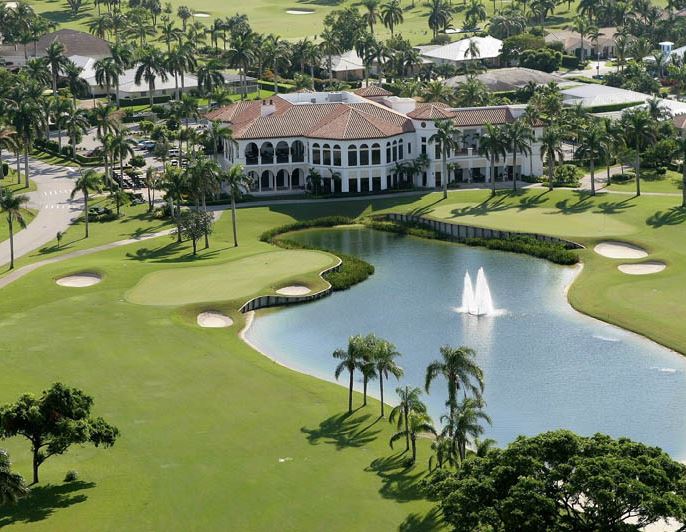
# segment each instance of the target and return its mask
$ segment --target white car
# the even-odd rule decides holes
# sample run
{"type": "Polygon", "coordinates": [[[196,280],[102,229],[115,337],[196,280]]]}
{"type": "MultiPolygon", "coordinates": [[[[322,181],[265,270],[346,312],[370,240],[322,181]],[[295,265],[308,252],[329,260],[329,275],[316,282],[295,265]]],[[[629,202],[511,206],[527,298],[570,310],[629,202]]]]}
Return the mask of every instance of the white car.
{"type": "Polygon", "coordinates": [[[151,150],[155,148],[156,144],[156,142],[148,139],[149,140],[143,140],[139,142],[138,141],[137,147],[140,149],[151,150]]]}

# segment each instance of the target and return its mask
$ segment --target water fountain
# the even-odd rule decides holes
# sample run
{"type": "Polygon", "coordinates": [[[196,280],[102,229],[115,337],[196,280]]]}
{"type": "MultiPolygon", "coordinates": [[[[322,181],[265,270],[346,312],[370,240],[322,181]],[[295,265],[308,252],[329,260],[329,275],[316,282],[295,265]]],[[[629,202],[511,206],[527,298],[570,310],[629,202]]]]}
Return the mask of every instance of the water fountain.
{"type": "Polygon", "coordinates": [[[475,286],[472,282],[469,272],[465,272],[464,285],[462,299],[462,305],[459,310],[464,313],[477,316],[494,315],[495,312],[489,286],[483,268],[479,268],[475,286]]]}

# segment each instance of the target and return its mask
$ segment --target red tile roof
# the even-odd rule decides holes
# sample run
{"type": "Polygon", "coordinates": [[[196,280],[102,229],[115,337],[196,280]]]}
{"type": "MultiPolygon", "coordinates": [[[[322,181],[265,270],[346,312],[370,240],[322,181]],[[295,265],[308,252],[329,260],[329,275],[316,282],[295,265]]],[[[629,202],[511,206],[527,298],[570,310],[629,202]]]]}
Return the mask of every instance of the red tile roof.
{"type": "Polygon", "coordinates": [[[513,122],[514,119],[510,111],[507,107],[495,107],[491,108],[458,109],[454,111],[453,122],[458,126],[471,126],[482,125],[487,123],[496,124],[503,124],[513,122]]]}
{"type": "Polygon", "coordinates": [[[418,103],[414,111],[408,113],[408,117],[418,120],[437,120],[451,118],[455,116],[453,112],[450,110],[448,105],[441,103],[418,103]]]}
{"type": "Polygon", "coordinates": [[[371,85],[368,87],[363,87],[359,89],[355,90],[355,94],[366,98],[375,97],[391,96],[392,94],[391,92],[378,85],[371,85]]]}

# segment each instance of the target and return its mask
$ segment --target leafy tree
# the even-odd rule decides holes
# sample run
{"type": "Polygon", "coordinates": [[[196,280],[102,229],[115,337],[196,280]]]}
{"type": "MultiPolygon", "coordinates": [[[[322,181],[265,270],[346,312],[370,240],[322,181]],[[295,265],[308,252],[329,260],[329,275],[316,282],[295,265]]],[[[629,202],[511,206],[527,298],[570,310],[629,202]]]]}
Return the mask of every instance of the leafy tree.
{"type": "Polygon", "coordinates": [[[22,476],[11,471],[11,464],[8,453],[4,450],[0,448],[0,507],[4,505],[16,503],[21,498],[27,495],[29,491],[25,484],[22,476]]]}
{"type": "Polygon", "coordinates": [[[562,62],[562,56],[561,52],[553,50],[549,48],[541,48],[543,49],[531,50],[524,50],[520,55],[519,62],[522,67],[538,70],[550,73],[560,69],[562,62]]]}
{"type": "Polygon", "coordinates": [[[563,429],[530,437],[520,437],[503,450],[495,449],[481,457],[477,456],[465,461],[458,471],[437,470],[424,484],[429,494],[438,499],[446,523],[457,531],[492,530],[600,530],[610,532],[639,530],[662,519],[672,518],[680,522],[686,521],[686,466],[674,461],[663,450],[624,438],[616,440],[600,433],[588,438],[563,429]]]}
{"type": "Polygon", "coordinates": [[[448,399],[447,404],[450,411],[450,417],[453,417],[458,404],[458,392],[461,388],[466,395],[468,393],[475,397],[480,397],[484,387],[483,372],[475,361],[476,353],[473,349],[463,346],[458,348],[454,348],[446,345],[440,348],[441,359],[434,361],[428,366],[426,371],[425,388],[428,393],[431,384],[437,377],[442,376],[448,383],[448,399]]]}
{"type": "Polygon", "coordinates": [[[410,388],[406,386],[396,388],[396,393],[398,396],[399,402],[392,410],[389,416],[389,423],[395,423],[399,432],[404,428],[406,439],[406,451],[410,449],[410,441],[408,428],[409,426],[409,416],[413,413],[427,413],[427,406],[421,401],[420,397],[422,393],[421,389],[416,387],[410,388]]]}
{"type": "Polygon", "coordinates": [[[14,224],[17,223],[22,228],[26,228],[26,223],[23,214],[23,207],[28,201],[28,197],[24,195],[14,195],[10,189],[0,188],[0,211],[6,213],[9,233],[10,251],[10,269],[14,269],[14,224]]]}
{"type": "Polygon", "coordinates": [[[94,399],[77,388],[70,388],[61,383],[55,383],[38,398],[30,394],[23,394],[16,403],[8,404],[0,408],[0,436],[4,438],[22,436],[30,440],[33,459],[33,483],[39,483],[38,471],[40,466],[51,456],[64,454],[71,445],[91,443],[97,447],[101,445],[105,447],[113,446],[119,434],[119,430],[101,418],[90,417],[94,399]]]}
{"type": "Polygon", "coordinates": [[[357,8],[350,8],[332,11],[324,18],[324,31],[320,32],[320,38],[323,39],[325,31],[330,34],[331,41],[337,43],[340,50],[350,50],[354,48],[356,42],[366,30],[367,19],[361,15],[357,8]]]}
{"type": "Polygon", "coordinates": [[[103,180],[103,176],[99,173],[92,169],[90,169],[83,172],[82,170],[74,185],[74,188],[71,193],[72,200],[79,192],[84,196],[84,200],[85,239],[89,237],[89,198],[91,192],[99,192],[102,190],[103,180]]]}
{"type": "Polygon", "coordinates": [[[332,356],[341,361],[335,369],[335,376],[337,380],[344,371],[348,371],[349,375],[348,413],[352,413],[352,398],[354,379],[354,371],[359,368],[365,349],[365,338],[360,335],[350,336],[348,341],[348,345],[347,349],[337,349],[332,356]]]}
{"type": "Polygon", "coordinates": [[[529,33],[522,33],[520,34],[509,37],[504,40],[501,53],[501,58],[508,64],[519,59],[519,56],[526,50],[533,50],[540,49],[545,47],[545,41],[543,37],[529,33]]]}
{"type": "Polygon", "coordinates": [[[197,255],[197,242],[199,240],[212,232],[213,221],[213,217],[211,213],[197,210],[184,211],[180,216],[178,224],[181,231],[181,235],[187,239],[191,240],[193,249],[193,255],[197,255]]]}

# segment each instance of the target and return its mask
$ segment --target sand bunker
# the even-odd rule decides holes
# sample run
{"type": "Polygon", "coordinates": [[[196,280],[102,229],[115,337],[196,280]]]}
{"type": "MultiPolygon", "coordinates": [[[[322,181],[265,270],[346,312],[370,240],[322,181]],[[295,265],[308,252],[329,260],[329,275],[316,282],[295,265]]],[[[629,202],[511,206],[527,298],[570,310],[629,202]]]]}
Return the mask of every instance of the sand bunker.
{"type": "Polygon", "coordinates": [[[197,322],[199,326],[207,328],[224,328],[229,327],[233,324],[233,320],[229,317],[223,314],[216,312],[209,311],[201,313],[197,316],[197,322]]]}
{"type": "Polygon", "coordinates": [[[616,259],[638,259],[646,257],[649,254],[642,248],[628,243],[615,241],[607,241],[599,244],[593,249],[596,253],[605,257],[616,259]]]}
{"type": "Polygon", "coordinates": [[[308,287],[301,285],[290,285],[292,286],[287,286],[277,290],[276,293],[280,295],[293,296],[299,296],[308,294],[312,291],[308,287]]]}
{"type": "Polygon", "coordinates": [[[102,280],[99,275],[91,273],[82,273],[63,277],[56,280],[56,284],[66,287],[88,287],[98,283],[102,280]]]}
{"type": "Polygon", "coordinates": [[[623,264],[618,266],[618,269],[625,274],[634,275],[645,275],[658,273],[662,271],[666,268],[666,264],[658,261],[653,261],[636,264],[623,264]]]}
{"type": "Polygon", "coordinates": [[[209,14],[205,13],[194,13],[193,16],[199,18],[209,18],[210,16],[209,14]]]}
{"type": "Polygon", "coordinates": [[[287,15],[288,14],[295,15],[309,15],[314,13],[314,11],[313,10],[295,9],[290,9],[286,10],[287,15]]]}

